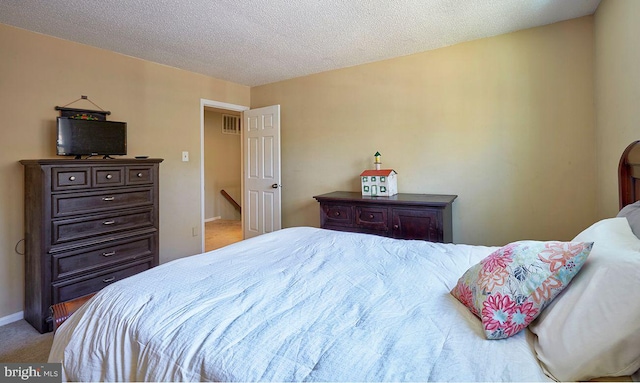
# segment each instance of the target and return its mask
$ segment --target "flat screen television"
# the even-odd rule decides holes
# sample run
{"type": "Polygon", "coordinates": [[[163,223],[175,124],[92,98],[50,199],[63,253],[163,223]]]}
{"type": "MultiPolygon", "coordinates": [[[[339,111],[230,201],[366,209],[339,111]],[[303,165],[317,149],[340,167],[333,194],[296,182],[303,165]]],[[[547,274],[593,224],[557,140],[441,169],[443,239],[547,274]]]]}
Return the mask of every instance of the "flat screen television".
{"type": "Polygon", "coordinates": [[[74,119],[65,117],[57,117],[57,155],[66,156],[74,156],[77,158],[82,158],[82,156],[96,156],[101,155],[107,158],[111,155],[127,155],[127,122],[74,119]]]}

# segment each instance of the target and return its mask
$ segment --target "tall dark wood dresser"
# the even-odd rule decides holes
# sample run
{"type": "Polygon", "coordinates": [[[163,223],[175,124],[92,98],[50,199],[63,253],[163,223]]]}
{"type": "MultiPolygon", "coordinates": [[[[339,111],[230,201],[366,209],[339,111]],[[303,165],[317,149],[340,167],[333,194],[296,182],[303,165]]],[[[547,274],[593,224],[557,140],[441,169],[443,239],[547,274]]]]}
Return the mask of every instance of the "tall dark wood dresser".
{"type": "Polygon", "coordinates": [[[24,318],[41,333],[52,331],[51,305],[98,291],[109,284],[158,265],[159,261],[159,165],[163,159],[42,159],[20,161],[25,170],[25,299],[24,318]]]}
{"type": "Polygon", "coordinates": [[[401,193],[388,197],[376,197],[364,196],[359,192],[337,191],[313,197],[320,203],[320,224],[321,228],[343,231],[366,233],[401,239],[419,239],[434,242],[452,242],[452,203],[458,197],[454,195],[416,194],[401,193]]]}

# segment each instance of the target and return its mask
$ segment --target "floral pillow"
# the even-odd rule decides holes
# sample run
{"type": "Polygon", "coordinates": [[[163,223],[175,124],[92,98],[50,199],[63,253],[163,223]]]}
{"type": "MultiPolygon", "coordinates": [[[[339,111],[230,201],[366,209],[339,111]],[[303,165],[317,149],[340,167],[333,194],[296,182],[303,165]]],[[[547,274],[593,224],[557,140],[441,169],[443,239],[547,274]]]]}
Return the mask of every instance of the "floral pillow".
{"type": "Polygon", "coordinates": [[[497,250],[465,272],[451,292],[451,294],[467,307],[473,313],[481,319],[485,334],[488,339],[501,339],[514,335],[529,325],[556,296],[563,290],[582,267],[592,248],[593,242],[560,242],[518,241],[505,246],[497,250]]]}

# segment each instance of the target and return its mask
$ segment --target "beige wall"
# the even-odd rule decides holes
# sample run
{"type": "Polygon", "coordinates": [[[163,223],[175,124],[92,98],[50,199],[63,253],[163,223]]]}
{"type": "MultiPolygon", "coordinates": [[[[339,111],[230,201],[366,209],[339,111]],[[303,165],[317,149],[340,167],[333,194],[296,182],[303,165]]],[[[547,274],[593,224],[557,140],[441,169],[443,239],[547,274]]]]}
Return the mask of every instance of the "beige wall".
{"type": "Polygon", "coordinates": [[[399,174],[399,192],[457,194],[453,212],[454,242],[497,245],[520,239],[570,239],[594,220],[596,215],[595,136],[593,97],[593,17],[585,17],[547,26],[475,41],[419,54],[290,80],[251,88],[251,108],[280,103],[282,110],[283,226],[319,225],[318,205],[311,196],[336,190],[359,191],[358,173],[372,166],[374,152],[380,151],[384,168],[394,168],[399,174]]]}
{"type": "MultiPolygon", "coordinates": [[[[200,143],[200,98],[240,105],[249,105],[250,91],[247,87],[93,48],[6,26],[0,24],[0,113],[1,117],[0,186],[0,319],[23,310],[23,256],[16,253],[13,248],[23,237],[23,175],[19,159],[55,157],[55,106],[62,106],[85,95],[101,107],[112,112],[110,119],[128,121],[128,151],[130,156],[143,155],[165,159],[160,168],[160,262],[200,252],[203,238],[192,236],[192,227],[201,228],[200,143]],[[181,151],[190,151],[191,162],[181,162],[181,151]]],[[[92,105],[85,100],[70,106],[91,109],[92,105]]]]}
{"type": "MultiPolygon", "coordinates": [[[[227,220],[240,220],[242,215],[219,193],[224,189],[238,204],[242,205],[241,196],[241,139],[239,135],[222,134],[222,113],[205,109],[204,142],[205,184],[205,220],[210,220],[216,217],[227,220]]],[[[225,112],[225,114],[238,115],[238,112],[225,112]]]]}
{"type": "Polygon", "coordinates": [[[610,217],[616,214],[618,210],[617,169],[620,156],[625,147],[633,141],[640,139],[640,0],[603,0],[595,13],[595,94],[597,137],[598,205],[598,214],[600,218],[610,217]]]}

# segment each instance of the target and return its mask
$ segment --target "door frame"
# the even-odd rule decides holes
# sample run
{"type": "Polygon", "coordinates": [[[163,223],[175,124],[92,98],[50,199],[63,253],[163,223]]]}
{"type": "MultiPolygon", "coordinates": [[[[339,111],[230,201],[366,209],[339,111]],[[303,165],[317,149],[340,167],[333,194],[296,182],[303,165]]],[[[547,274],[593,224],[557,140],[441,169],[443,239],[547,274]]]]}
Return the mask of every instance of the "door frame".
{"type": "MultiPolygon", "coordinates": [[[[205,251],[205,186],[204,146],[204,127],[205,107],[211,107],[219,109],[234,111],[239,112],[243,112],[251,108],[247,106],[234,104],[200,98],[200,103],[200,174],[201,214],[200,222],[201,228],[201,252],[205,251]]],[[[244,196],[244,174],[243,176],[244,157],[241,153],[242,158],[241,173],[241,192],[244,196]]],[[[244,221],[241,214],[242,227],[244,231],[244,221]]],[[[241,131],[241,138],[242,136],[242,129],[241,131]]]]}

